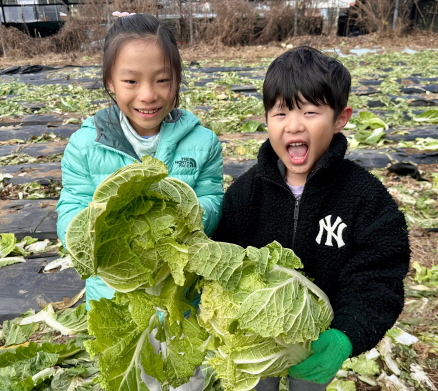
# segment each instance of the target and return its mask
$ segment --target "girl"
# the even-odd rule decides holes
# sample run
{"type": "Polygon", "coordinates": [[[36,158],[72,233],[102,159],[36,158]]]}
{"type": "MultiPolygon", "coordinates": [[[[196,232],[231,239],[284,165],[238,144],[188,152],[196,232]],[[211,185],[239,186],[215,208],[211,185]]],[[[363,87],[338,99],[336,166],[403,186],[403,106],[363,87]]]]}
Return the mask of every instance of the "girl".
{"type": "MultiPolygon", "coordinates": [[[[203,221],[205,234],[210,235],[215,231],[220,217],[223,194],[222,182],[223,174],[221,147],[219,140],[213,132],[201,126],[198,118],[189,112],[177,108],[179,101],[179,91],[182,75],[181,59],[172,31],[153,16],[144,14],[132,14],[117,19],[109,30],[105,39],[102,70],[104,87],[116,104],[104,109],[85,121],[80,129],[71,136],[61,163],[63,188],[57,207],[58,218],[57,227],[58,235],[65,247],[65,236],[68,225],[75,215],[88,205],[97,186],[109,175],[121,167],[139,160],[146,154],[161,160],[168,166],[169,176],[182,180],[193,188],[204,210],[203,221]]],[[[88,309],[90,300],[98,300],[103,297],[111,299],[115,291],[106,286],[101,279],[89,277],[86,281],[86,300],[88,309]]]]}

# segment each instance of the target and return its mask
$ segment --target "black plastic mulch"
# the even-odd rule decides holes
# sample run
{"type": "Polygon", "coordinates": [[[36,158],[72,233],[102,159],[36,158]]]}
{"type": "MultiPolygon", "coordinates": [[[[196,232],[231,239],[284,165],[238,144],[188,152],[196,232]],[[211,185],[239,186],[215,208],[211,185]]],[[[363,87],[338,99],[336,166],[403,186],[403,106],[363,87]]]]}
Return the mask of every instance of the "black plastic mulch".
{"type": "MultiPolygon", "coordinates": [[[[42,267],[55,257],[52,253],[40,256],[27,262],[8,266],[0,269],[0,323],[7,319],[12,319],[31,308],[37,311],[46,303],[59,301],[66,297],[74,297],[85,285],[73,268],[52,273],[41,273],[42,267]]],[[[0,204],[0,233],[13,232],[20,238],[28,235],[34,237],[56,241],[56,199],[43,199],[39,200],[3,200],[0,204]]],[[[88,88],[102,88],[99,77],[100,67],[51,67],[34,65],[22,67],[16,66],[0,70],[0,83],[7,83],[13,81],[26,83],[30,85],[68,84],[77,83],[88,88]],[[95,73],[95,76],[72,79],[69,75],[75,71],[95,73]]],[[[9,119],[9,122],[0,122],[0,141],[4,142],[13,139],[20,139],[27,142],[46,133],[52,133],[63,139],[67,139],[80,126],[76,124],[62,125],[66,116],[54,114],[38,114],[9,119]]],[[[438,152],[428,152],[408,153],[402,149],[380,149],[378,150],[351,150],[346,157],[368,169],[390,167],[394,170],[403,170],[415,176],[415,167],[409,164],[438,164],[438,152]]],[[[49,180],[61,181],[60,162],[54,163],[25,164],[0,167],[0,174],[12,174],[13,178],[5,179],[5,183],[22,184],[33,182],[45,183],[49,180]]],[[[427,93],[438,93],[438,78],[425,78],[417,75],[412,77],[396,80],[402,86],[400,96],[390,96],[394,102],[399,99],[406,99],[409,106],[438,106],[438,100],[433,97],[429,97],[427,93]]],[[[220,81],[223,72],[234,72],[241,77],[246,77],[256,80],[262,80],[266,67],[192,67],[188,68],[186,73],[189,77],[191,72],[197,75],[195,86],[204,86],[208,83],[220,81]]],[[[0,157],[21,153],[36,157],[62,153],[66,144],[66,140],[53,143],[0,145],[0,157]]],[[[358,95],[370,95],[368,106],[372,108],[385,107],[385,103],[373,98],[386,75],[382,74],[378,79],[361,80],[358,86],[353,87],[352,92],[358,95]]],[[[396,134],[394,129],[389,131],[386,138],[392,141],[411,141],[417,138],[429,137],[438,139],[438,126],[417,126],[404,135],[396,134]]],[[[254,160],[239,161],[235,159],[224,158],[224,172],[235,179],[255,164],[254,160]]],[[[251,84],[229,86],[231,91],[261,99],[261,91],[251,84]]],[[[34,109],[42,108],[45,102],[28,103],[22,102],[22,106],[34,109]]],[[[212,108],[208,106],[197,107],[208,112],[212,108]]],[[[392,70],[388,68],[379,70],[383,73],[392,70]]],[[[380,112],[376,111],[379,115],[385,115],[385,110],[380,112]]]]}

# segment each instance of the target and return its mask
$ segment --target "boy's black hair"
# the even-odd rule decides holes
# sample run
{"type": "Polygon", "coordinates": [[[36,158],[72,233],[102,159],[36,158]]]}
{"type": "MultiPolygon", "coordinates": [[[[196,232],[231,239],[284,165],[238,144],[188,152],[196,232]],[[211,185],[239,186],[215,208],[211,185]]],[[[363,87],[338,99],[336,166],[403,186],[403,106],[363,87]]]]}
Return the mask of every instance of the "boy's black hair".
{"type": "MultiPolygon", "coordinates": [[[[182,63],[176,40],[174,35],[170,28],[152,15],[146,14],[133,14],[128,16],[118,17],[108,31],[104,43],[102,74],[102,78],[104,87],[108,94],[112,97],[108,87],[111,80],[111,72],[120,48],[126,43],[135,39],[140,39],[149,40],[158,44],[162,50],[165,58],[166,64],[169,66],[171,74],[171,91],[174,83],[176,92],[175,107],[178,107],[179,101],[179,92],[182,79],[182,63]]],[[[143,65],[147,68],[147,63],[143,65]]]]}
{"type": "Polygon", "coordinates": [[[348,70],[336,59],[325,55],[319,50],[306,46],[300,46],[283,53],[270,64],[263,85],[263,102],[266,113],[276,105],[279,100],[291,110],[297,105],[298,109],[303,102],[299,95],[299,92],[305,100],[316,106],[327,105],[334,110],[334,118],[335,120],[347,105],[351,86],[351,76],[348,70]]]}

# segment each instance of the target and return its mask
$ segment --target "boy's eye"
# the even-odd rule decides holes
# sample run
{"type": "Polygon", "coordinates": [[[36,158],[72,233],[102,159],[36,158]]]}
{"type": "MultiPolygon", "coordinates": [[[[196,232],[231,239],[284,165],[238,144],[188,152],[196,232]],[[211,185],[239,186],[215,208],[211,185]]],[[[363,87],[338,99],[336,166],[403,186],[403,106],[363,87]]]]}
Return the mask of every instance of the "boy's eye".
{"type": "Polygon", "coordinates": [[[124,82],[128,84],[134,84],[137,83],[133,80],[125,80],[124,82]]]}

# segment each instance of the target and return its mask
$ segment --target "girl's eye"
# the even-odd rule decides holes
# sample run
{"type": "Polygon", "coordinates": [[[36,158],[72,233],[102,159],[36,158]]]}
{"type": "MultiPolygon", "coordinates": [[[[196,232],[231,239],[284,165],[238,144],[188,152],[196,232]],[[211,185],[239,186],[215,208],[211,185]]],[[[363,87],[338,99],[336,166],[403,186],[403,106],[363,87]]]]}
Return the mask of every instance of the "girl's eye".
{"type": "Polygon", "coordinates": [[[133,80],[125,80],[125,83],[130,84],[134,84],[137,83],[133,80]]]}
{"type": "Polygon", "coordinates": [[[158,83],[165,83],[170,81],[170,79],[162,79],[158,80],[158,83]]]}

